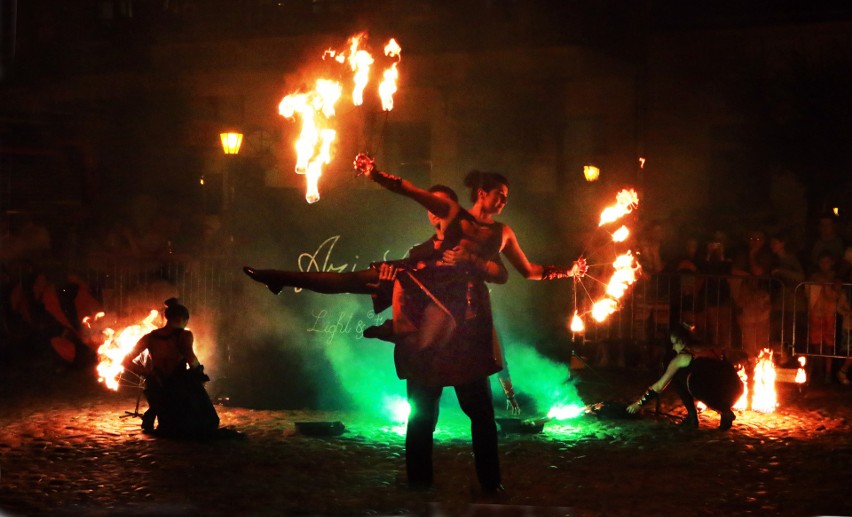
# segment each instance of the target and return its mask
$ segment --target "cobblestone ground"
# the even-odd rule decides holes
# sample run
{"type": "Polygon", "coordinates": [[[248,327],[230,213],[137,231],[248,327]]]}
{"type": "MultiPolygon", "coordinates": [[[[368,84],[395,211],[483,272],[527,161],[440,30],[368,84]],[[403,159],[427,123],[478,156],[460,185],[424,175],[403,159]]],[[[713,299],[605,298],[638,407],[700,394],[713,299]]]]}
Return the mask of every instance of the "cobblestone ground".
{"type": "MultiPolygon", "coordinates": [[[[731,432],[719,432],[717,414],[702,414],[700,430],[683,430],[675,425],[680,409],[667,391],[660,415],[645,415],[641,420],[607,420],[588,415],[569,421],[547,423],[542,434],[504,434],[499,445],[507,495],[499,500],[482,499],[476,492],[468,437],[441,438],[435,447],[436,485],[429,493],[409,492],[402,481],[404,446],[400,433],[359,425],[358,415],[309,411],[276,411],[218,407],[223,425],[243,432],[245,438],[192,442],[155,438],[140,433],[138,418],[122,416],[136,404],[134,393],[111,393],[73,372],[43,378],[20,372],[1,379],[0,421],[0,513],[11,515],[522,515],[784,515],[852,514],[852,496],[847,492],[852,473],[849,420],[852,392],[840,385],[816,386],[800,391],[787,384],[781,387],[781,406],[775,414],[740,413],[731,432]],[[319,438],[298,434],[294,422],[306,420],[342,420],[348,431],[339,437],[319,438]]],[[[622,371],[607,375],[621,380],[624,397],[633,396],[647,382],[639,379],[624,380],[622,371]]],[[[580,383],[580,392],[589,403],[603,392],[599,384],[580,383]]]]}

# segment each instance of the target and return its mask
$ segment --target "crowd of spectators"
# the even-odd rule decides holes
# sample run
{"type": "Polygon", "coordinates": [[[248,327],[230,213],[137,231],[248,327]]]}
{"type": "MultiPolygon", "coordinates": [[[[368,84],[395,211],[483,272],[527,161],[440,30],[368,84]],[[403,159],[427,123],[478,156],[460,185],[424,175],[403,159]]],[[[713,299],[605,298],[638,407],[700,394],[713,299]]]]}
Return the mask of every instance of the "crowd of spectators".
{"type": "Polygon", "coordinates": [[[826,358],[813,361],[813,373],[828,382],[835,378],[845,385],[851,362],[837,359],[850,356],[850,331],[852,320],[849,307],[852,294],[852,225],[842,226],[840,218],[833,212],[824,212],[817,217],[810,231],[796,242],[785,229],[752,225],[733,234],[718,228],[701,234],[674,229],[672,224],[657,220],[646,223],[638,239],[637,254],[643,268],[644,282],[667,281],[665,290],[670,299],[668,327],[683,324],[697,326],[697,333],[705,342],[739,350],[753,360],[763,348],[769,347],[786,356],[803,353],[826,358]],[[719,313],[729,308],[730,319],[719,313]]]}

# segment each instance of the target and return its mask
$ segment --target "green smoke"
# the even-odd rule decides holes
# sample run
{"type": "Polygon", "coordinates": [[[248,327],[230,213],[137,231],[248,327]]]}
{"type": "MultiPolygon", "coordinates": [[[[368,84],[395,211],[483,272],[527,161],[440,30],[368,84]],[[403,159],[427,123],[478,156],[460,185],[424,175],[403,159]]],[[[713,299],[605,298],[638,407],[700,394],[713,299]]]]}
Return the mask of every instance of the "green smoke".
{"type": "Polygon", "coordinates": [[[570,372],[568,365],[556,362],[541,355],[536,349],[520,340],[507,339],[504,345],[506,360],[513,381],[515,392],[523,398],[532,399],[534,407],[530,408],[523,408],[525,413],[529,411],[540,415],[547,416],[551,409],[572,406],[585,406],[570,377],[570,372]]]}

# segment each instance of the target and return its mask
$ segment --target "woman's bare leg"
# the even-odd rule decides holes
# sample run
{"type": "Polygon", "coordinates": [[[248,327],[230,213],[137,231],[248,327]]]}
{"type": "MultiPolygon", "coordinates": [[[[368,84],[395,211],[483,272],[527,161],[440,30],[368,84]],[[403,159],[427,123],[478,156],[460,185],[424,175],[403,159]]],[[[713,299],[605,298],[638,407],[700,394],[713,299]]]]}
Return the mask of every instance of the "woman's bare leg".
{"type": "Polygon", "coordinates": [[[374,292],[378,284],[378,269],[369,269],[351,272],[309,272],[287,271],[267,269],[263,270],[247,267],[242,270],[255,281],[265,284],[273,294],[279,294],[284,287],[292,287],[301,288],[324,294],[338,294],[342,293],[365,294],[370,294],[374,292]]]}

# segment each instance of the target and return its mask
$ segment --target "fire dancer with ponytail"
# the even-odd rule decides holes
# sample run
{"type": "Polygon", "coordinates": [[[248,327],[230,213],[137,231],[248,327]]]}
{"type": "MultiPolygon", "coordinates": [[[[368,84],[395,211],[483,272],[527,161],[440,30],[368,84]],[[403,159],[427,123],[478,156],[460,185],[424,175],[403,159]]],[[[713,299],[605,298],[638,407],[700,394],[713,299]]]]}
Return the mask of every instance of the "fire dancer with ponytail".
{"type": "Polygon", "coordinates": [[[729,430],[735,417],[731,408],[742,395],[744,387],[733,365],[724,358],[694,357],[688,346],[689,334],[683,327],[674,327],[670,333],[672,348],[677,355],[670,361],[664,375],[648,388],[644,394],[633,404],[627,407],[627,411],[632,414],[639,412],[643,406],[655,398],[674,380],[676,390],[687,410],[687,416],[681,424],[691,428],[698,428],[699,424],[695,401],[699,400],[720,414],[720,430],[729,430]]]}
{"type": "Polygon", "coordinates": [[[165,301],[165,326],[149,333],[142,337],[123,361],[123,367],[146,377],[145,393],[149,407],[142,419],[142,429],[147,432],[153,431],[155,419],[159,421],[157,432],[166,435],[186,437],[201,437],[210,435],[218,429],[219,417],[203,385],[209,378],[203,373],[203,368],[193,350],[193,333],[185,328],[189,319],[189,310],[174,297],[165,301]],[[146,350],[150,353],[150,364],[141,369],[133,360],[146,350]]]}

